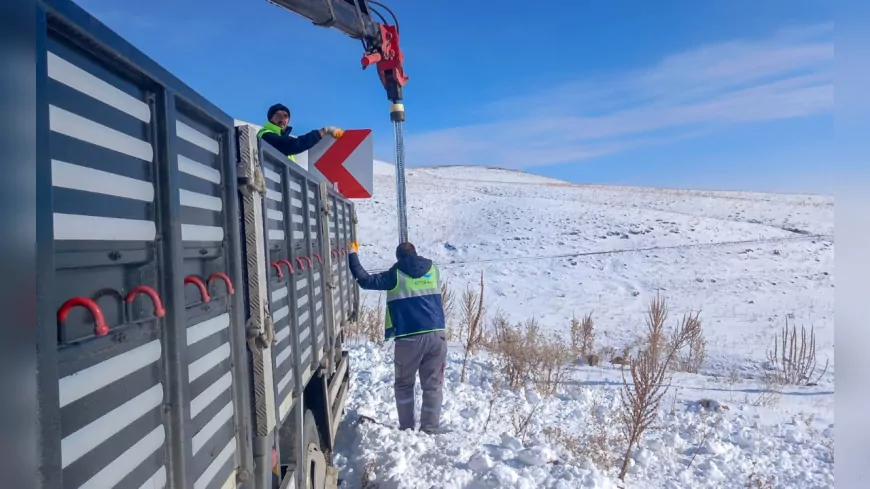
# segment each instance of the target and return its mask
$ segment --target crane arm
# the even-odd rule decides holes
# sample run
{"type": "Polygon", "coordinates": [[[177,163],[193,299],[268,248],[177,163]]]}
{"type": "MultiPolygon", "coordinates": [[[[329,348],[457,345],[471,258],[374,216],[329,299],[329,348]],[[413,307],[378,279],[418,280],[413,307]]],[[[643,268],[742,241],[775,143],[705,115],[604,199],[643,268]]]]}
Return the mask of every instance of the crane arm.
{"type": "Polygon", "coordinates": [[[362,40],[365,52],[361,62],[363,69],[376,64],[381,82],[387,92],[388,99],[394,104],[400,104],[402,98],[402,89],[408,79],[403,66],[404,57],[400,48],[398,23],[393,15],[395,25],[388,24],[378,10],[372,8],[369,4],[380,6],[392,14],[387,7],[373,0],[266,0],[271,3],[295,13],[310,20],[316,25],[328,28],[335,28],[351,38],[362,40]],[[371,14],[377,15],[382,22],[375,21],[371,14]]]}
{"type": "Polygon", "coordinates": [[[404,158],[403,125],[405,118],[402,90],[408,79],[403,66],[404,57],[399,45],[399,28],[397,19],[390,9],[376,0],[267,0],[267,1],[311,20],[315,25],[335,28],[352,38],[361,40],[366,51],[360,62],[363,69],[376,64],[381,83],[386,90],[388,99],[392,102],[390,109],[390,117],[394,127],[396,150],[397,213],[398,217],[399,243],[408,242],[406,191],[404,173],[404,158]],[[393,17],[394,25],[388,24],[382,14],[372,5],[385,10],[393,17]],[[382,22],[373,19],[372,14],[376,15],[382,22]]]}

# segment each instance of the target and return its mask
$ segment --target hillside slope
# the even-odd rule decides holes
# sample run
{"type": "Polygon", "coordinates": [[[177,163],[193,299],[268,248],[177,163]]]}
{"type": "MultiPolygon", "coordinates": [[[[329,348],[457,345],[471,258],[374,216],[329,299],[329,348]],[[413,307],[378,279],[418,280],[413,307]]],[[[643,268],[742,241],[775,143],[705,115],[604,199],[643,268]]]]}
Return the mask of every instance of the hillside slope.
{"type": "MultiPolygon", "coordinates": [[[[833,231],[833,199],[828,197],[576,185],[515,171],[475,167],[410,168],[407,173],[410,237],[420,253],[436,260],[456,294],[485,278],[485,304],[490,315],[501,309],[514,323],[534,316],[547,330],[566,338],[570,316],[592,313],[597,333],[596,351],[634,351],[636,338],[645,328],[646,306],[657,293],[667,298],[673,324],[682,313],[700,309],[709,355],[699,374],[679,374],[674,378],[672,408],[657,414],[666,429],[652,432],[632,454],[627,487],[746,487],[750,473],[777,487],[830,487],[832,479],[834,291],[832,235],[833,231]],[[831,362],[817,386],[780,388],[772,393],[762,380],[769,366],[767,352],[786,321],[816,328],[819,363],[831,362]],[[731,411],[706,416],[697,404],[704,397],[733,406],[731,411]]],[[[374,464],[374,487],[523,487],[594,488],[617,487],[614,469],[587,461],[578,464],[546,430],[556,426],[581,435],[602,427],[616,437],[622,372],[614,366],[573,367],[570,380],[557,396],[543,399],[532,388],[523,395],[493,387],[493,366],[485,356],[473,356],[468,383],[460,383],[461,347],[454,344],[445,375],[444,423],[451,433],[431,437],[397,431],[392,391],[392,347],[352,346],[353,383],[336,456],[347,488],[365,487],[361,478],[369,461],[374,464]],[[524,441],[514,438],[511,410],[493,415],[489,399],[512,399],[513,410],[530,414],[530,438],[524,441]],[[354,424],[360,414],[380,420],[381,424],[354,424]]],[[[390,267],[397,241],[393,167],[377,163],[374,198],[358,202],[360,257],[370,271],[390,267]]],[[[377,293],[363,292],[369,308],[377,302],[377,293]]]]}
{"type": "MultiPolygon", "coordinates": [[[[763,358],[768,336],[783,325],[786,314],[803,324],[816,326],[820,350],[833,355],[833,243],[826,239],[806,239],[805,234],[832,234],[834,205],[831,197],[572,185],[526,174],[493,169],[440,167],[408,169],[409,236],[419,252],[441,263],[452,286],[462,289],[485,276],[489,309],[501,308],[517,322],[533,315],[549,328],[564,329],[572,313],[583,314],[591,311],[618,347],[630,338],[642,321],[645,306],[658,291],[669,299],[673,310],[702,309],[707,320],[726,332],[711,338],[711,353],[740,361],[763,358]],[[564,255],[601,252],[605,254],[555,258],[564,255]],[[638,249],[645,251],[610,254],[605,252],[638,249]],[[734,352],[736,345],[756,345],[762,349],[743,347],[734,352]]],[[[358,202],[360,256],[368,269],[385,269],[392,264],[397,232],[392,168],[382,162],[376,170],[374,198],[358,202]]]]}

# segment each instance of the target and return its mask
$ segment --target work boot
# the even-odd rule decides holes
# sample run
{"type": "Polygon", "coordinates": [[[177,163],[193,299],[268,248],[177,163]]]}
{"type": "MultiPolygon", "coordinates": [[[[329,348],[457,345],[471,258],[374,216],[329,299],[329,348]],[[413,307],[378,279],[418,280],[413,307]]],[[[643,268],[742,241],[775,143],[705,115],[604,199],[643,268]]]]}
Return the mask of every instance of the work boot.
{"type": "Polygon", "coordinates": [[[452,431],[447,428],[443,426],[439,426],[435,427],[427,427],[425,428],[421,427],[420,432],[424,433],[428,435],[436,435],[449,433],[452,431]]]}

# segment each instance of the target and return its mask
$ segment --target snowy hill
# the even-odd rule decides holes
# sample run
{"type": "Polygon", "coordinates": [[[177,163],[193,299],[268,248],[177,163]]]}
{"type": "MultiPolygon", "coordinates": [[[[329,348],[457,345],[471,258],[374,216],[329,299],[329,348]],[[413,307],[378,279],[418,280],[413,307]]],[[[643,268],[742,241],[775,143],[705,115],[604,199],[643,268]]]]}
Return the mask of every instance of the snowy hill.
{"type": "MultiPolygon", "coordinates": [[[[571,315],[592,313],[597,333],[596,346],[620,352],[643,332],[646,307],[657,292],[667,298],[673,324],[685,311],[700,310],[707,343],[707,359],[699,374],[678,374],[668,395],[670,414],[660,413],[668,428],[651,432],[633,453],[626,487],[745,487],[752,472],[776,487],[831,487],[834,466],[828,440],[833,426],[834,244],[833,235],[834,201],[829,197],[577,185],[515,171],[476,167],[412,168],[407,171],[410,237],[420,253],[438,262],[456,295],[485,276],[487,311],[503,310],[514,323],[534,316],[545,329],[566,336],[571,315]],[[816,386],[771,388],[760,384],[768,365],[766,353],[788,318],[789,324],[814,326],[820,368],[829,359],[830,365],[816,386]],[[712,417],[702,416],[696,402],[704,397],[724,403],[731,408],[712,417]]],[[[621,371],[612,365],[574,367],[572,385],[542,402],[530,425],[538,432],[523,443],[511,436],[510,422],[502,416],[481,432],[493,393],[491,367],[485,357],[475,357],[468,383],[459,383],[460,349],[455,344],[446,372],[443,424],[453,432],[432,437],[396,431],[392,387],[392,346],[352,346],[352,389],[335,459],[343,469],[344,487],[358,488],[365,461],[374,460],[376,487],[428,488],[433,487],[617,487],[614,468],[570,460],[542,430],[553,423],[584,434],[595,422],[616,430],[621,371]],[[385,424],[354,425],[359,414],[366,414],[385,424]]],[[[379,162],[375,164],[375,196],[358,203],[360,258],[370,272],[391,266],[397,240],[393,166],[379,162]]],[[[529,390],[521,401],[529,412],[541,398],[529,390]]],[[[365,291],[363,301],[373,307],[378,295],[365,291]]]]}

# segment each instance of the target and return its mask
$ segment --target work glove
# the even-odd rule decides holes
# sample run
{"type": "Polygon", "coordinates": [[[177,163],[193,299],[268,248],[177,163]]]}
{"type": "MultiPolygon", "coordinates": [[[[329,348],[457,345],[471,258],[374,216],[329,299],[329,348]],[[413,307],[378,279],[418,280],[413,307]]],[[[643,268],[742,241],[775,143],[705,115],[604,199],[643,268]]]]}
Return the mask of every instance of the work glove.
{"type": "Polygon", "coordinates": [[[322,129],[325,134],[328,134],[337,139],[341,137],[343,134],[343,130],[340,128],[333,126],[326,126],[322,129]]]}
{"type": "Polygon", "coordinates": [[[358,253],[359,246],[357,242],[353,241],[355,242],[352,242],[348,243],[348,249],[349,251],[354,253],[358,253]]]}

